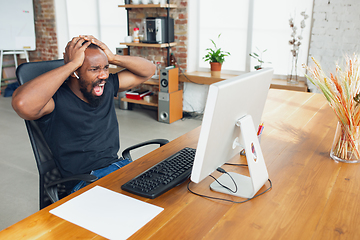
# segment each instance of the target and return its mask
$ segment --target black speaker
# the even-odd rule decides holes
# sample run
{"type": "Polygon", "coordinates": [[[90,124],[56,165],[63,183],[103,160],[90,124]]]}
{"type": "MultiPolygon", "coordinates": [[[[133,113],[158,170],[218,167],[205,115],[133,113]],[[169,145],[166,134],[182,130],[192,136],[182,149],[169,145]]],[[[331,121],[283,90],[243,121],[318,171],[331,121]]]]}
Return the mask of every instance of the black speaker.
{"type": "Polygon", "coordinates": [[[178,82],[179,84],[178,77],[178,68],[175,68],[171,66],[160,70],[159,81],[159,88],[160,92],[168,93],[172,93],[173,92],[178,91],[178,82]]]}
{"type": "Polygon", "coordinates": [[[119,55],[128,55],[128,48],[116,48],[116,54],[119,55]]]}

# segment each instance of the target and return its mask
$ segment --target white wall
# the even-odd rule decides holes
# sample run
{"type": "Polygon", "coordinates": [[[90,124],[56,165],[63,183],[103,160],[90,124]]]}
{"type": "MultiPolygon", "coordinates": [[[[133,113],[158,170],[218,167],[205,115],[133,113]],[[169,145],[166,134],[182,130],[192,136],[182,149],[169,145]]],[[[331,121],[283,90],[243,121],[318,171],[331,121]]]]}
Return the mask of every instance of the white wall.
{"type": "Polygon", "coordinates": [[[127,34],[127,27],[126,12],[125,8],[120,8],[117,6],[123,3],[117,0],[90,0],[86,1],[80,0],[54,0],[55,6],[56,22],[57,26],[58,46],[59,58],[62,58],[64,50],[69,40],[78,35],[92,35],[102,41],[103,41],[114,53],[117,47],[124,47],[118,43],[123,42],[124,38],[127,34]]]}
{"type": "MultiPolygon", "coordinates": [[[[315,0],[313,15],[313,24],[310,47],[309,54],[309,65],[314,64],[310,58],[312,56],[318,61],[319,61],[325,71],[330,74],[330,72],[335,72],[335,63],[341,63],[346,55],[351,55],[354,53],[360,53],[360,0],[315,0]]],[[[309,88],[313,91],[317,91],[316,87],[309,82],[308,83],[309,88]]]]}
{"type": "MultiPolygon", "coordinates": [[[[199,37],[199,1],[188,1],[188,26],[188,43],[187,72],[192,72],[197,71],[198,67],[198,61],[199,37]]],[[[192,83],[184,83],[183,96],[183,110],[191,112],[203,112],[205,104],[209,87],[208,85],[200,85],[192,83]]]]}
{"type": "Polygon", "coordinates": [[[56,27],[57,34],[58,50],[58,57],[59,59],[63,58],[63,54],[66,44],[69,40],[69,37],[67,20],[66,1],[64,0],[54,0],[55,9],[56,27]]]}

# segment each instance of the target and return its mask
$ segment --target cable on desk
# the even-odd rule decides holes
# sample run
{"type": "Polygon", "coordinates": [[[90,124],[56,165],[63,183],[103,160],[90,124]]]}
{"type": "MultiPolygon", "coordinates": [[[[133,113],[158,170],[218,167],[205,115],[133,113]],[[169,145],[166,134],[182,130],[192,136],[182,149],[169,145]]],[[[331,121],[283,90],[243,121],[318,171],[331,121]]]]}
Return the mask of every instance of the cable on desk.
{"type": "Polygon", "coordinates": [[[232,180],[235,186],[235,190],[233,190],[228,187],[224,185],[215,178],[214,176],[210,175],[209,176],[213,178],[219,185],[233,193],[236,193],[238,189],[237,185],[234,179],[233,178],[228,172],[223,169],[219,167],[218,169],[217,167],[217,171],[219,171],[219,172],[227,174],[232,180]]]}
{"type": "MultiPolygon", "coordinates": [[[[243,201],[235,201],[223,198],[219,198],[205,195],[198,193],[195,192],[190,189],[190,185],[191,181],[188,182],[187,187],[188,191],[198,196],[210,199],[216,200],[225,201],[233,203],[244,203],[249,201],[255,198],[264,194],[272,189],[272,183],[270,179],[268,179],[270,185],[267,189],[260,193],[254,196],[243,201]]],[[[224,169],[220,168],[216,169],[220,172],[228,174],[232,179],[235,184],[236,188],[236,191],[234,191],[223,185],[213,176],[211,174],[210,176],[222,186],[233,193],[237,191],[237,185],[234,180],[230,175],[230,174],[225,171],[224,169]]],[[[247,166],[247,164],[241,164],[225,163],[226,165],[243,166],[247,166]]]]}

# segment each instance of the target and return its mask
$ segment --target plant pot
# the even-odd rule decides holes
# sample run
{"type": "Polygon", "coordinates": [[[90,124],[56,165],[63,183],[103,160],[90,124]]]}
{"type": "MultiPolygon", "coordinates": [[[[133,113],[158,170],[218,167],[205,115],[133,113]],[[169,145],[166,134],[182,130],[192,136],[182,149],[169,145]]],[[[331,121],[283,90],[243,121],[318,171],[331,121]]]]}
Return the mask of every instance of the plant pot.
{"type": "Polygon", "coordinates": [[[212,62],[210,63],[211,67],[211,76],[213,77],[217,77],[219,78],[221,74],[221,63],[217,62],[212,62]]]}

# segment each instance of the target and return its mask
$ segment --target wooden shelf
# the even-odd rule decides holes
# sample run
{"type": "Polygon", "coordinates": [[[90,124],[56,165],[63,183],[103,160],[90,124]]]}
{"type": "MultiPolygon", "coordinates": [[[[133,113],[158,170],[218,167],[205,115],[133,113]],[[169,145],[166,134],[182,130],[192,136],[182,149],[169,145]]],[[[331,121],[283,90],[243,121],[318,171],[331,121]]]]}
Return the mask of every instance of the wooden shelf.
{"type": "Polygon", "coordinates": [[[297,84],[291,84],[287,83],[287,80],[281,79],[272,79],[270,88],[276,89],[280,89],[291,90],[296,91],[307,92],[308,88],[306,83],[303,81],[299,81],[299,83],[297,84]]]}
{"type": "Polygon", "coordinates": [[[236,76],[238,75],[224,74],[222,72],[220,78],[213,77],[211,76],[211,72],[202,72],[196,71],[198,72],[194,72],[182,74],[179,75],[179,81],[182,82],[191,82],[199,84],[210,85],[217,82],[236,76]]]}
{"type": "Polygon", "coordinates": [[[146,47],[161,48],[172,47],[177,45],[177,43],[176,42],[168,43],[156,44],[140,43],[135,43],[131,42],[133,43],[120,43],[120,45],[123,45],[135,47],[146,47]]]}
{"type": "Polygon", "coordinates": [[[152,99],[156,99],[152,102],[147,102],[143,100],[138,100],[126,98],[121,98],[121,101],[132,103],[144,105],[158,107],[158,105],[157,98],[155,97],[152,99]]]}
{"type": "Polygon", "coordinates": [[[150,85],[157,86],[159,85],[159,79],[158,78],[154,79],[156,78],[150,78],[150,79],[146,81],[143,83],[142,84],[150,85]]]}
{"type": "MultiPolygon", "coordinates": [[[[237,76],[238,75],[226,74],[221,74],[220,78],[211,77],[211,73],[209,72],[193,72],[189,73],[181,74],[179,76],[179,81],[182,82],[192,82],[198,84],[210,85],[217,82],[233,77],[237,76]]],[[[291,90],[296,91],[307,92],[307,86],[305,82],[301,81],[300,80],[298,84],[288,84],[286,80],[278,79],[272,79],[271,85],[270,88],[276,89],[280,89],[291,90]]]]}
{"type": "Polygon", "coordinates": [[[127,4],[125,5],[118,5],[118,7],[131,8],[169,8],[173,9],[178,7],[177,6],[176,4],[127,4]]]}

